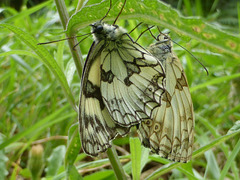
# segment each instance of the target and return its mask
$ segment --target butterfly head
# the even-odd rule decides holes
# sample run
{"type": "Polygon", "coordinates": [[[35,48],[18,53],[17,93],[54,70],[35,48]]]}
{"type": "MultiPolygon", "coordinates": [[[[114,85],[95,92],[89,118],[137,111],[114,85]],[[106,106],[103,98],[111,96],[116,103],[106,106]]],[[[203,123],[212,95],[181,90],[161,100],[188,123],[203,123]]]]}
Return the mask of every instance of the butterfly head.
{"type": "Polygon", "coordinates": [[[165,44],[169,44],[170,46],[171,42],[169,41],[171,41],[170,37],[166,34],[161,33],[157,36],[157,40],[159,44],[161,43],[165,44]]]}
{"type": "Polygon", "coordinates": [[[123,36],[122,35],[126,34],[126,30],[125,29],[120,27],[116,25],[110,25],[101,21],[99,21],[89,25],[92,27],[92,31],[93,35],[95,41],[107,40],[114,41],[119,39],[123,36]]]}
{"type": "Polygon", "coordinates": [[[149,48],[148,48],[151,53],[157,55],[158,58],[161,59],[168,55],[168,53],[171,53],[172,51],[172,46],[170,37],[168,35],[160,33],[157,37],[157,42],[153,44],[150,45],[149,48]]]}

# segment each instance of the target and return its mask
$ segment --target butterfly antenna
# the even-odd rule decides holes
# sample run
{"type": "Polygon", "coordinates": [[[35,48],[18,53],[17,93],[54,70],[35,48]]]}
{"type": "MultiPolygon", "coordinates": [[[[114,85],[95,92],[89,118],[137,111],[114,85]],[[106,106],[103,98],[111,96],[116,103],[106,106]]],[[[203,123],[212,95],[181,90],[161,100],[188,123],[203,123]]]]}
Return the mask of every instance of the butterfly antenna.
{"type": "Polygon", "coordinates": [[[207,69],[195,56],[187,49],[181,45],[171,39],[170,38],[171,41],[179,46],[188,52],[199,64],[203,67],[207,74],[208,77],[209,73],[207,69]]]}
{"type": "Polygon", "coordinates": [[[151,31],[152,30],[148,29],[152,37],[156,40],[158,40],[158,37],[155,37],[151,31]]]}
{"type": "Polygon", "coordinates": [[[74,51],[76,46],[77,46],[83,41],[87,38],[92,35],[92,33],[88,33],[88,36],[87,36],[79,41],[77,44],[73,46],[73,49],[74,51]]]}
{"type": "Polygon", "coordinates": [[[112,7],[112,0],[110,0],[110,5],[108,10],[104,17],[100,20],[100,22],[107,17],[108,14],[112,7]]]}
{"type": "MultiPolygon", "coordinates": [[[[137,42],[140,38],[146,31],[148,31],[152,32],[149,30],[155,26],[150,26],[152,27],[148,27],[147,29],[140,33],[140,34],[136,40],[135,42],[137,42]]],[[[153,37],[156,39],[154,36],[153,37]]]]}
{"type": "Polygon", "coordinates": [[[123,5],[121,9],[114,22],[113,25],[115,25],[115,24],[123,10],[126,4],[126,0],[125,0],[123,5]]]}
{"type": "Polygon", "coordinates": [[[203,67],[207,74],[208,77],[209,73],[207,69],[194,55],[187,49],[173,40],[168,36],[167,36],[163,33],[161,32],[159,28],[158,29],[160,34],[164,35],[166,37],[174,43],[181,47],[183,49],[187,51],[199,64],[203,67]]]}
{"type": "Polygon", "coordinates": [[[142,22],[138,24],[137,25],[137,26],[132,29],[128,34],[132,33],[134,30],[142,24],[142,22]]]}
{"type": "Polygon", "coordinates": [[[42,43],[38,43],[37,45],[42,45],[54,43],[66,40],[71,39],[73,39],[77,37],[80,37],[88,35],[87,38],[90,34],[91,36],[91,33],[86,33],[88,34],[85,34],[77,36],[70,37],[58,40],[51,41],[42,43]]]}

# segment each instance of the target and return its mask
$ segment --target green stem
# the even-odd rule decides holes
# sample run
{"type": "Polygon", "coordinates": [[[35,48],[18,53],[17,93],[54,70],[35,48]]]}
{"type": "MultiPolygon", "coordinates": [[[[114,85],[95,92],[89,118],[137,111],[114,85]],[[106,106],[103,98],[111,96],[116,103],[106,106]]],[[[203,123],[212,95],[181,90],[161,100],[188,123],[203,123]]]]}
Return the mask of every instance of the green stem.
{"type": "Polygon", "coordinates": [[[238,1],[237,5],[238,17],[239,31],[240,29],[240,3],[238,1]]]}
{"type": "Polygon", "coordinates": [[[115,175],[116,176],[118,180],[127,180],[126,174],[125,173],[123,169],[117,154],[115,148],[113,147],[109,148],[108,148],[107,152],[108,156],[109,159],[112,167],[114,171],[115,175]]]}
{"type": "MultiPolygon", "coordinates": [[[[82,72],[82,68],[84,63],[80,48],[79,46],[74,47],[78,42],[76,38],[70,39],[68,39],[68,42],[72,56],[74,60],[79,77],[81,77],[82,72]]],[[[55,0],[55,3],[60,17],[63,28],[66,29],[69,18],[69,17],[64,0],[55,0]]],[[[72,37],[68,34],[66,34],[66,36],[67,38],[72,37]]]]}

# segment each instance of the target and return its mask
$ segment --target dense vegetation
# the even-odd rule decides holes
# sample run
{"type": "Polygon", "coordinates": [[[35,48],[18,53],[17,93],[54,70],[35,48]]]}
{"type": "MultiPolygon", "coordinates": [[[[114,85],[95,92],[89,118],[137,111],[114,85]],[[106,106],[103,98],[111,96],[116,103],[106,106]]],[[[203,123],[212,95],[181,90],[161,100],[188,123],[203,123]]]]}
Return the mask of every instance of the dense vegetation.
{"type": "MultiPolygon", "coordinates": [[[[187,49],[199,60],[205,65],[209,73],[208,77],[201,65],[184,49],[174,43],[174,50],[183,64],[187,76],[194,105],[196,121],[195,128],[195,141],[193,157],[192,161],[186,164],[174,163],[150,153],[147,149],[142,147],[134,131],[128,137],[119,137],[113,142],[119,156],[114,155],[114,147],[97,159],[89,157],[82,152],[78,133],[77,108],[79,101],[80,82],[83,62],[93,41],[90,37],[84,40],[74,52],[72,48],[81,38],[77,40],[63,41],[53,44],[39,46],[37,43],[61,39],[66,36],[63,32],[65,28],[68,36],[85,34],[90,32],[89,24],[100,19],[105,15],[109,5],[108,0],[101,3],[97,0],[91,0],[86,5],[80,1],[68,1],[58,0],[54,1],[50,0],[38,4],[33,1],[23,2],[16,7],[11,7],[8,1],[2,2],[0,14],[0,112],[0,179],[16,179],[21,177],[25,179],[64,179],[67,175],[68,179],[94,179],[110,179],[116,177],[110,165],[109,158],[117,174],[122,176],[121,168],[134,179],[144,178],[180,179],[184,178],[193,179],[240,179],[239,169],[240,165],[240,135],[240,95],[240,39],[239,35],[240,17],[240,4],[235,1],[207,1],[201,0],[165,1],[167,4],[153,0],[140,1],[136,0],[127,1],[126,6],[117,23],[130,31],[140,22],[151,25],[158,25],[163,32],[169,32],[172,39],[187,49]],[[116,163],[120,159],[122,166],[116,163]],[[67,13],[71,17],[69,21],[67,13]]],[[[105,21],[114,21],[119,11],[119,4],[122,0],[113,0],[113,7],[105,21]]],[[[147,31],[137,42],[146,47],[155,41],[147,31]]],[[[142,24],[131,35],[135,40],[146,26],[142,24]]],[[[156,27],[152,31],[156,36],[158,32],[156,27]]]]}

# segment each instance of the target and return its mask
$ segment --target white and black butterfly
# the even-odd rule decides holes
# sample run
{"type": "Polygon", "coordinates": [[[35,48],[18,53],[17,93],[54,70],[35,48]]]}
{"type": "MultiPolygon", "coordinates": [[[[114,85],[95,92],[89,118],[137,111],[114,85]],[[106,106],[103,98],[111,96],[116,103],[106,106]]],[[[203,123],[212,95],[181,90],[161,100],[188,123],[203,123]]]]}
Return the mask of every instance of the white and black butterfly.
{"type": "Polygon", "coordinates": [[[100,21],[91,25],[94,41],[89,52],[84,66],[81,85],[79,112],[80,135],[83,149],[88,155],[95,156],[104,151],[111,146],[110,142],[119,134],[124,135],[128,132],[131,126],[137,125],[142,121],[150,119],[153,115],[154,110],[160,108],[162,100],[161,98],[164,92],[165,87],[163,86],[165,79],[165,73],[162,65],[159,60],[138,44],[134,42],[124,29],[116,25],[110,25],[100,21]]]}
{"type": "Polygon", "coordinates": [[[139,133],[142,144],[161,156],[169,159],[175,161],[186,162],[190,160],[192,155],[194,139],[194,121],[193,106],[189,89],[186,76],[184,72],[183,68],[179,60],[176,55],[172,51],[172,46],[170,38],[165,34],[160,34],[157,39],[158,41],[154,44],[150,45],[149,50],[162,64],[164,68],[166,77],[164,83],[165,91],[161,99],[161,106],[153,110],[151,119],[142,122],[139,129],[139,133]]]}
{"type": "Polygon", "coordinates": [[[94,40],[85,63],[82,76],[79,113],[80,134],[82,143],[83,150],[89,155],[96,156],[101,152],[106,151],[111,145],[111,141],[118,135],[124,135],[128,133],[130,128],[136,125],[143,145],[163,157],[176,161],[186,162],[190,160],[192,153],[194,130],[193,106],[185,74],[179,60],[172,52],[172,46],[169,39],[166,35],[158,37],[158,42],[149,48],[151,53],[133,41],[129,34],[122,28],[114,24],[110,25],[101,21],[91,24],[94,40]]]}

